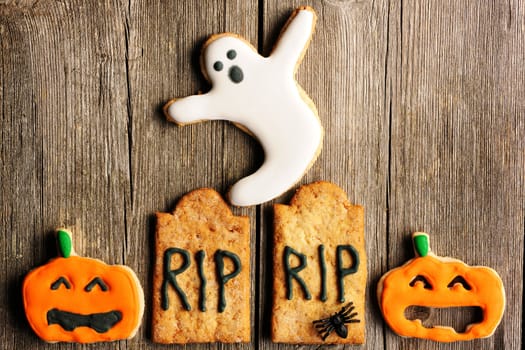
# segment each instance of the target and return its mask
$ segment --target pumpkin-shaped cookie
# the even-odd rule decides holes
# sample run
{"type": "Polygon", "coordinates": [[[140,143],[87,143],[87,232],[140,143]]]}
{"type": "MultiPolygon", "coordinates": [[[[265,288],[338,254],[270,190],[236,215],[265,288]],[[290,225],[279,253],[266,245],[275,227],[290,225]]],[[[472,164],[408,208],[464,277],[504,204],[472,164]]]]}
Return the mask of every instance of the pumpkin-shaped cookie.
{"type": "Polygon", "coordinates": [[[413,233],[413,241],[415,250],[418,256],[405,264],[386,273],[380,280],[378,286],[378,298],[383,317],[391,329],[400,336],[422,338],[443,342],[461,341],[487,337],[492,335],[502,318],[505,306],[505,294],[503,284],[499,276],[493,269],[482,266],[470,266],[459,260],[448,258],[438,257],[429,250],[429,239],[427,233],[413,233]],[[481,322],[468,325],[463,333],[459,333],[450,327],[435,325],[427,329],[419,319],[409,321],[405,316],[405,310],[411,306],[419,306],[431,308],[470,307],[477,307],[481,309],[483,314],[481,322]]]}
{"type": "Polygon", "coordinates": [[[38,336],[48,342],[73,342],[86,343],[117,340],[134,337],[143,316],[144,298],[143,291],[135,274],[130,268],[120,265],[109,265],[99,260],[77,256],[73,251],[70,233],[65,230],[57,230],[58,245],[62,257],[55,258],[46,264],[31,271],[26,277],[23,284],[23,297],[25,312],[30,325],[38,336]]]}

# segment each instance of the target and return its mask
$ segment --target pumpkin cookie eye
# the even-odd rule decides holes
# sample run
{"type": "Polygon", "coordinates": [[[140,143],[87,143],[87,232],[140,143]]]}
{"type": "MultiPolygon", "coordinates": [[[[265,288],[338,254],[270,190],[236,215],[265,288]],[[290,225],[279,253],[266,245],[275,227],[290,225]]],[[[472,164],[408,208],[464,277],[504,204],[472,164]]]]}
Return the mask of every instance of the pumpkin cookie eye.
{"type": "Polygon", "coordinates": [[[71,285],[70,284],[65,277],[60,276],[62,277],[59,278],[54,282],[50,285],[51,290],[55,290],[59,289],[61,285],[64,285],[66,289],[71,289],[71,285]]]}
{"type": "Polygon", "coordinates": [[[451,288],[458,284],[462,285],[464,289],[469,290],[471,290],[471,286],[468,283],[464,278],[464,277],[458,275],[446,286],[449,288],[451,288]]]}
{"type": "Polygon", "coordinates": [[[432,290],[432,286],[428,280],[422,275],[418,275],[410,282],[409,286],[413,287],[415,286],[417,282],[422,282],[424,286],[425,290],[426,289],[432,290]]]}
{"type": "Polygon", "coordinates": [[[87,284],[84,290],[87,292],[90,292],[97,284],[101,290],[105,292],[108,291],[109,288],[108,287],[101,278],[97,277],[95,277],[92,281],[87,284]]]}

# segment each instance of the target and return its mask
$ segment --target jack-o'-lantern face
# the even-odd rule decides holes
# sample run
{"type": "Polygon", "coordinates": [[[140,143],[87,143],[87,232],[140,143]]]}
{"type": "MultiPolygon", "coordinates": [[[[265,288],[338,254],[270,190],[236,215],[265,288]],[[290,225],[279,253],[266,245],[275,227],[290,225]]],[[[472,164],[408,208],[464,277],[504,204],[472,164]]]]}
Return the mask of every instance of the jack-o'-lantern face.
{"type": "Polygon", "coordinates": [[[401,267],[392,270],[383,276],[379,283],[378,294],[381,310],[386,321],[392,330],[402,336],[422,338],[445,342],[464,340],[487,337],[494,332],[502,317],[505,305],[505,296],[502,281],[495,271],[489,268],[477,266],[471,267],[458,260],[438,257],[428,252],[428,235],[417,232],[414,236],[416,252],[421,256],[411,260],[401,267]],[[452,327],[436,326],[425,328],[420,320],[408,320],[405,316],[405,310],[411,306],[419,306],[433,308],[470,307],[479,307],[483,313],[482,322],[469,325],[463,333],[457,333],[452,327]]]}
{"type": "Polygon", "coordinates": [[[44,340],[50,342],[63,341],[84,343],[125,339],[133,336],[138,328],[143,313],[143,292],[133,271],[125,266],[108,265],[99,260],[75,256],[56,258],[29,273],[24,280],[23,289],[24,305],[28,321],[36,334],[44,340]]]}

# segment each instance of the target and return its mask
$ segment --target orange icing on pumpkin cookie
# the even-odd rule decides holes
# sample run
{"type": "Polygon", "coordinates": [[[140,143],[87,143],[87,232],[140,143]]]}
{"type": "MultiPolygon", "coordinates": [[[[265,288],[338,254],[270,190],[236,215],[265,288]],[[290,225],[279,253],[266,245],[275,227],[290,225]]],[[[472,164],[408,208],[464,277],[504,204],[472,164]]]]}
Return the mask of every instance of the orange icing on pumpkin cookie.
{"type": "MultiPolygon", "coordinates": [[[[135,274],[130,268],[120,265],[109,265],[99,260],[72,255],[70,245],[69,250],[60,243],[60,250],[64,256],[53,259],[46,264],[31,271],[26,277],[23,284],[23,296],[25,312],[30,325],[38,336],[49,343],[61,341],[86,343],[124,339],[133,337],[139,327],[143,312],[144,300],[143,291],[135,274]]],[[[59,230],[59,238],[64,239],[64,234],[70,235],[67,231],[59,230]]]]}
{"type": "Polygon", "coordinates": [[[470,266],[459,260],[439,257],[430,252],[428,248],[428,235],[424,233],[414,233],[415,250],[420,256],[409,261],[404,265],[388,272],[380,279],[378,287],[378,298],[384,319],[393,331],[402,336],[428,339],[443,342],[448,342],[488,337],[492,335],[502,318],[505,306],[505,294],[503,284],[498,274],[491,268],[480,266],[470,266]],[[434,308],[463,307],[479,307],[483,313],[482,322],[469,325],[463,333],[458,333],[452,327],[436,326],[427,329],[422,325],[421,320],[408,320],[405,316],[405,310],[410,306],[420,306],[434,308]]]}

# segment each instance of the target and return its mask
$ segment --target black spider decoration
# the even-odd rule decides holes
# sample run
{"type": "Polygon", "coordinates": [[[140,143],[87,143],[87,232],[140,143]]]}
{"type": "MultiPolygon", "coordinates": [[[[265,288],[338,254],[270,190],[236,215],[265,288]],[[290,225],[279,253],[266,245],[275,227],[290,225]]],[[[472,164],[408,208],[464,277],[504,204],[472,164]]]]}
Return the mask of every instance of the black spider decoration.
{"type": "Polygon", "coordinates": [[[355,308],[352,301],[346,305],[338,312],[335,313],[330,317],[314,321],[313,323],[323,341],[329,336],[331,332],[335,330],[338,336],[345,339],[348,335],[348,330],[345,324],[352,323],[358,323],[361,321],[354,318],[359,314],[356,312],[351,313],[355,308]]]}

